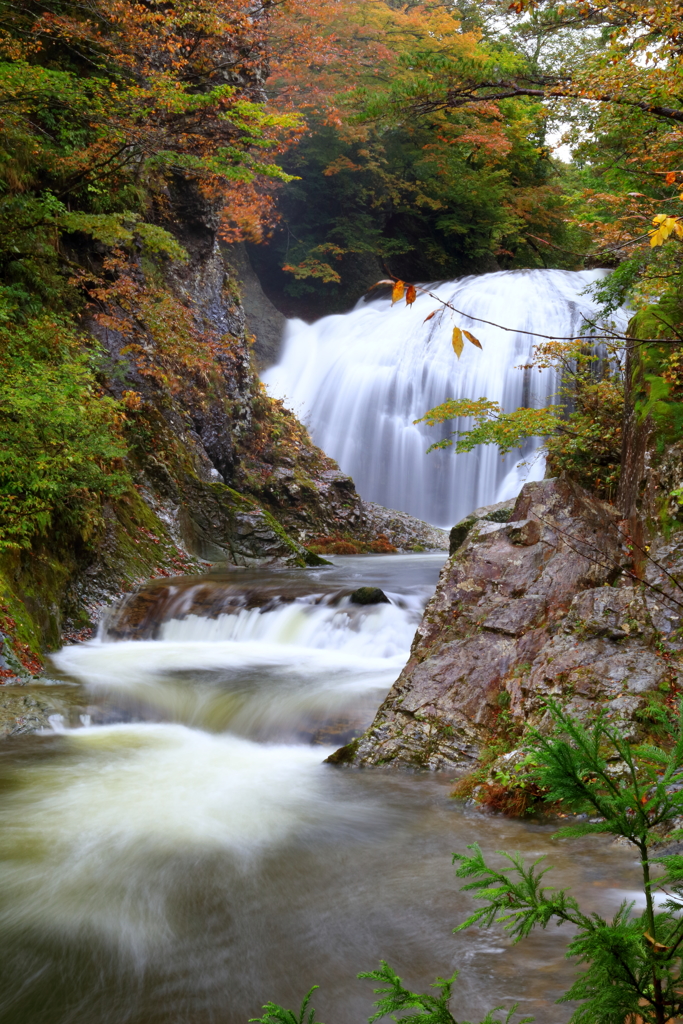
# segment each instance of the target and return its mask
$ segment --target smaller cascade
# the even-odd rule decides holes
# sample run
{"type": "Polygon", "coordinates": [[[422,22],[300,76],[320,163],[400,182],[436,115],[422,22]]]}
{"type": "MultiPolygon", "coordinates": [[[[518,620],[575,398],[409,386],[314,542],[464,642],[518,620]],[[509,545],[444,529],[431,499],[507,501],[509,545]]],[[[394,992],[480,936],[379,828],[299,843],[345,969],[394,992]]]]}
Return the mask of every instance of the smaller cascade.
{"type": "MultiPolygon", "coordinates": [[[[477,320],[444,309],[428,322],[424,320],[440,303],[422,293],[411,308],[384,298],[361,302],[348,314],[325,317],[310,326],[298,320],[288,322],[281,361],[262,376],[271,394],[284,400],[309,427],[314,441],[352,477],[362,498],[408,513],[437,526],[450,527],[474,508],[515,496],[525,481],[543,478],[544,461],[536,454],[538,443],[530,442],[524,451],[501,458],[493,445],[459,457],[447,450],[425,454],[429,445],[447,435],[448,429],[413,423],[431,408],[450,398],[487,398],[499,402],[504,411],[551,404],[556,388],[554,372],[525,370],[538,339],[528,333],[566,337],[578,336],[599,311],[587,291],[606,271],[531,270],[498,272],[427,287],[434,293],[477,320]],[[481,340],[483,352],[468,344],[458,361],[451,346],[452,328],[457,325],[472,332],[481,340]]],[[[452,426],[465,429],[469,423],[463,419],[452,426]]]]}
{"type": "MultiPolygon", "coordinates": [[[[358,587],[353,566],[327,568],[317,580],[274,573],[237,581],[231,573],[151,583],[125,598],[109,611],[96,640],[64,648],[51,657],[57,670],[86,685],[96,704],[85,712],[94,724],[164,719],[216,732],[228,731],[252,739],[271,742],[294,741],[338,744],[350,739],[368,725],[379,703],[407,660],[412,638],[433,585],[425,581],[437,575],[443,555],[419,556],[369,556],[384,587],[358,587]],[[413,557],[423,567],[414,583],[396,590],[387,585],[413,557]],[[97,706],[104,701],[115,707],[100,718],[97,706]]],[[[53,731],[63,730],[67,722],[50,722],[53,731]]]]}

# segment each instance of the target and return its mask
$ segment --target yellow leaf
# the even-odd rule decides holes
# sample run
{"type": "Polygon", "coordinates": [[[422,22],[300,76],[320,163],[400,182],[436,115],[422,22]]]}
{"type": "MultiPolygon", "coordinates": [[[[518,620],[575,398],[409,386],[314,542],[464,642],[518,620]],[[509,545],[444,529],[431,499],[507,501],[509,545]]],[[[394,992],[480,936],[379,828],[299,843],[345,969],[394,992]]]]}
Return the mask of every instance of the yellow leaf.
{"type": "Polygon", "coordinates": [[[417,295],[415,286],[411,284],[408,287],[406,293],[406,305],[412,305],[416,299],[416,295],[417,295]]]}
{"type": "Polygon", "coordinates": [[[392,304],[400,300],[404,296],[405,292],[405,283],[401,280],[399,280],[394,283],[392,293],[392,304]]]}
{"type": "Polygon", "coordinates": [[[459,359],[462,353],[464,346],[462,330],[457,326],[453,328],[452,341],[453,350],[458,358],[459,359]]]}
{"type": "Polygon", "coordinates": [[[468,331],[466,329],[463,333],[468,340],[475,346],[480,349],[482,349],[482,346],[479,340],[472,334],[468,331]]]}
{"type": "Polygon", "coordinates": [[[659,953],[667,951],[670,947],[656,941],[648,932],[644,932],[643,936],[653,950],[655,952],[659,953]]]}

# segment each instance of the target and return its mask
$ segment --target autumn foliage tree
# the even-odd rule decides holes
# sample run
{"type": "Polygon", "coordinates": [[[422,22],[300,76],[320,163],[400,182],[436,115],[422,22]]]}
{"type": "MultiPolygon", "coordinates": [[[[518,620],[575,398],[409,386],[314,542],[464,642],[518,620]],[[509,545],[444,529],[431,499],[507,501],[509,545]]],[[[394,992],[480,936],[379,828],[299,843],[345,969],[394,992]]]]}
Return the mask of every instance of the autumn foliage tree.
{"type": "Polygon", "coordinates": [[[479,26],[466,26],[456,9],[439,3],[404,4],[373,0],[369,3],[324,1],[319,5],[287,3],[273,16],[271,32],[272,73],[266,86],[278,106],[302,112],[309,129],[298,146],[285,154],[281,165],[298,179],[278,192],[281,223],[267,251],[253,250],[252,257],[279,289],[324,308],[348,306],[386,268],[400,277],[428,279],[513,266],[546,266],[548,260],[533,236],[548,235],[561,244],[571,232],[561,205],[558,175],[544,143],[544,109],[539,103],[488,104],[465,110],[421,113],[412,100],[425,85],[442,77],[459,81],[473,72],[481,76],[501,64],[511,70],[521,65],[514,49],[485,39],[479,26]],[[299,62],[290,60],[291,47],[301,38],[316,40],[299,62]]]}
{"type": "Polygon", "coordinates": [[[288,180],[274,159],[301,131],[297,115],[267,109],[263,87],[267,66],[268,5],[228,0],[181,0],[177,3],[88,0],[83,3],[27,0],[23,5],[0,2],[0,321],[4,329],[0,360],[0,431],[4,443],[0,479],[0,547],[30,546],[35,533],[64,527],[92,538],[101,501],[131,486],[123,465],[125,406],[105,394],[96,373],[97,352],[82,330],[82,313],[120,331],[141,372],[154,372],[158,386],[173,388],[195,371],[209,368],[220,340],[204,337],[194,315],[163,285],[163,269],[188,257],[174,233],[176,195],[193,195],[227,240],[262,237],[272,218],[271,182],[288,180]],[[150,363],[150,345],[161,339],[166,346],[150,363]],[[92,429],[83,430],[85,414],[92,429]]]}

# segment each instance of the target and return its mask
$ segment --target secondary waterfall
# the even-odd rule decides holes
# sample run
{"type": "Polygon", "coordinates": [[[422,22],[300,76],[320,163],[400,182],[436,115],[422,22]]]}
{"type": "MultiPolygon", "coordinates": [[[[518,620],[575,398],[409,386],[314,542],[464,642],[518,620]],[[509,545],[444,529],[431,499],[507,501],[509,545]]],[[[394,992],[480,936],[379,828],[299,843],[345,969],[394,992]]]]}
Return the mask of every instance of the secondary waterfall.
{"type": "MultiPolygon", "coordinates": [[[[563,337],[578,335],[599,312],[587,289],[607,273],[603,271],[522,270],[493,273],[427,287],[465,313],[515,330],[510,332],[446,310],[425,324],[425,317],[440,304],[422,294],[411,308],[384,298],[360,302],[349,314],[328,316],[310,325],[295,319],[288,324],[280,363],[267,371],[263,378],[271,395],[282,399],[309,427],[314,441],[352,477],[363,498],[410,513],[433,524],[448,527],[476,507],[515,496],[525,480],[543,478],[543,458],[533,455],[539,443],[530,442],[525,450],[501,458],[495,446],[484,446],[460,457],[447,450],[425,454],[429,445],[451,431],[412,423],[429,409],[449,398],[488,398],[499,402],[505,411],[549,404],[557,387],[554,372],[523,370],[538,339],[523,331],[563,337]],[[454,325],[468,329],[480,339],[483,352],[468,344],[458,362],[450,345],[454,325]]],[[[468,421],[460,420],[452,428],[466,429],[468,421]]]]}
{"type": "MultiPolygon", "coordinates": [[[[252,739],[286,741],[316,738],[338,745],[371,721],[373,713],[408,658],[410,644],[431,587],[422,583],[396,593],[389,591],[390,603],[363,607],[352,604],[348,595],[326,582],[322,569],[312,593],[290,597],[285,579],[280,585],[284,598],[262,597],[263,605],[222,611],[217,595],[213,597],[216,614],[206,617],[206,584],[199,583],[175,594],[180,588],[170,585],[150,591],[160,620],[153,639],[110,642],[119,632],[115,615],[109,632],[105,623],[100,640],[65,648],[53,657],[60,669],[103,693],[116,694],[116,701],[134,705],[137,715],[160,716],[215,732],[227,730],[252,739]]],[[[214,589],[227,594],[225,605],[239,588],[229,576],[217,575],[214,589]]],[[[423,573],[437,575],[445,555],[441,553],[422,557],[423,573]]],[[[397,556],[392,570],[399,575],[403,564],[410,571],[410,556],[397,556]]],[[[376,566],[387,558],[370,556],[376,566]]]]}

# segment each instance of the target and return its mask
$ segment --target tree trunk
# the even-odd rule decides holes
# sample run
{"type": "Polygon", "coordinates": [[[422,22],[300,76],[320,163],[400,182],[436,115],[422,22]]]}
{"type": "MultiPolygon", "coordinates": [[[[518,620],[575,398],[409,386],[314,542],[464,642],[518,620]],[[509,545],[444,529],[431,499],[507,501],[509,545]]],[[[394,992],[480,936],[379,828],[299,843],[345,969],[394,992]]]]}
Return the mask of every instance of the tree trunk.
{"type": "MultiPolygon", "coordinates": [[[[629,339],[626,350],[624,415],[622,431],[622,446],[620,479],[617,497],[617,505],[626,519],[633,522],[634,528],[637,521],[638,504],[646,474],[646,455],[651,426],[649,418],[643,419],[638,416],[635,406],[635,398],[642,385],[642,365],[638,352],[638,347],[633,340],[629,339]]],[[[636,528],[631,531],[635,539],[636,528]]]]}

